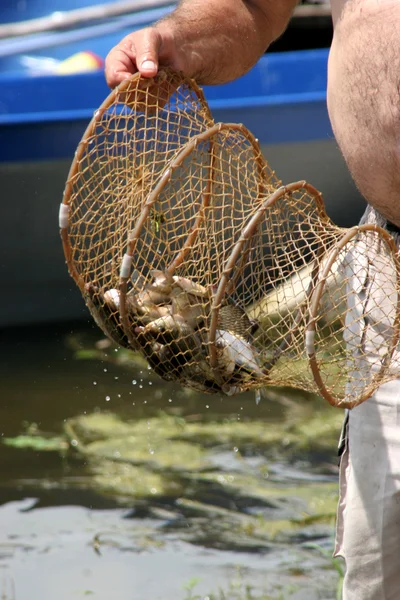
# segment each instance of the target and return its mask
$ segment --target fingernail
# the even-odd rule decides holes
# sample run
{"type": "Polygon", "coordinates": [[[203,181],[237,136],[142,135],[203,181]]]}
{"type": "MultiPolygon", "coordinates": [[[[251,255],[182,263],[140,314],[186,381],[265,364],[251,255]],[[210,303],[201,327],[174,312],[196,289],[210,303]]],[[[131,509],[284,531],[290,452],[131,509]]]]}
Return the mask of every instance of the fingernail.
{"type": "Polygon", "coordinates": [[[141,67],[142,70],[152,70],[156,69],[156,65],[153,61],[149,60],[144,60],[146,61],[142,62],[141,67]]]}

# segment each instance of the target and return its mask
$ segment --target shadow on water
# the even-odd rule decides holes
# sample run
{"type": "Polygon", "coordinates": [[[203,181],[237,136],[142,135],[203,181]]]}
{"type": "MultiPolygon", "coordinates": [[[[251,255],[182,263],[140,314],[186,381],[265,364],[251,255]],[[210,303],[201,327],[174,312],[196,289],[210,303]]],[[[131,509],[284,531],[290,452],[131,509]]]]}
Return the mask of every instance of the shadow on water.
{"type": "Polygon", "coordinates": [[[90,596],[103,600],[179,600],[324,599],[335,599],[339,576],[331,557],[337,482],[335,449],[341,414],[314,398],[285,390],[271,390],[257,407],[253,392],[227,398],[192,393],[161,381],[142,363],[133,363],[126,353],[104,346],[95,327],[75,325],[61,327],[7,330],[0,333],[0,433],[4,443],[0,445],[0,594],[1,600],[60,600],[90,596]]]}

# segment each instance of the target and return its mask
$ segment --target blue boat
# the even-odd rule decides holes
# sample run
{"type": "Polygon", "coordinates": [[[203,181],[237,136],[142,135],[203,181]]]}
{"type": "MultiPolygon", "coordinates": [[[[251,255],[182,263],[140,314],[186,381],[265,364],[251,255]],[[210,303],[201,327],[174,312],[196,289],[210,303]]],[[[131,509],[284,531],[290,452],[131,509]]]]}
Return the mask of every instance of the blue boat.
{"type": "MultiPolygon", "coordinates": [[[[2,25],[0,29],[0,184],[5,210],[3,233],[0,244],[2,258],[0,271],[7,290],[0,301],[0,326],[82,318],[88,317],[73,280],[67,275],[57,228],[57,213],[69,167],[76,147],[89,120],[108,92],[102,71],[68,75],[38,74],[25,66],[45,64],[47,58],[61,61],[80,51],[90,51],[103,58],[123,36],[164,16],[173,6],[159,0],[159,6],[72,27],[2,38],[2,25]]],[[[329,215],[342,226],[354,224],[363,210],[363,201],[357,193],[334,141],[326,108],[327,48],[267,53],[257,65],[241,79],[225,85],[205,88],[205,93],[216,121],[243,122],[261,141],[265,157],[284,182],[306,179],[324,193],[329,215]]],[[[55,0],[36,2],[25,2],[26,9],[21,15],[15,10],[19,3],[6,1],[0,10],[3,24],[39,17],[43,17],[53,11],[77,8],[78,3],[55,0]]],[[[93,0],[79,0],[79,8],[93,4],[93,0]]]]}

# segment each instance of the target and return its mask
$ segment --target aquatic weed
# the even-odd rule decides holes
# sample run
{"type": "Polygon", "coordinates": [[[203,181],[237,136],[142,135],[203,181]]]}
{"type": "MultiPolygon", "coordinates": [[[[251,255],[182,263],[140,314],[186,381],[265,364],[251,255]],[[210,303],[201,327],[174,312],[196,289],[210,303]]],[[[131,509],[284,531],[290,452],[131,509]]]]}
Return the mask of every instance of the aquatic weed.
{"type": "Polygon", "coordinates": [[[333,556],[332,551],[322,547],[320,545],[312,543],[307,544],[307,548],[315,549],[323,556],[328,559],[330,566],[337,572],[339,576],[339,580],[337,585],[336,594],[336,600],[342,600],[342,593],[343,583],[345,572],[343,565],[343,561],[333,556]]]}
{"type": "Polygon", "coordinates": [[[201,581],[200,578],[194,577],[187,582],[183,585],[183,589],[187,592],[186,593],[184,600],[203,600],[201,596],[197,594],[193,596],[193,591],[200,581],[201,581]]]}

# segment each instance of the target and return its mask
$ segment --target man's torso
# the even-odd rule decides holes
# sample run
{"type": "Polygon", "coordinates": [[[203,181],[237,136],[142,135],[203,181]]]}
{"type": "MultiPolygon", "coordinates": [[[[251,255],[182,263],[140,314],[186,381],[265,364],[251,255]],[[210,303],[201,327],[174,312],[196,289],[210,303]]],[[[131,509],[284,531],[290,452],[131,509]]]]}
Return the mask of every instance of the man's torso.
{"type": "Polygon", "coordinates": [[[400,226],[400,0],[332,0],[332,12],[335,30],[329,61],[328,90],[328,107],[335,135],[354,179],[366,199],[390,220],[400,226]]]}

